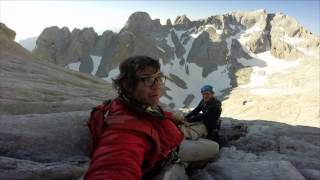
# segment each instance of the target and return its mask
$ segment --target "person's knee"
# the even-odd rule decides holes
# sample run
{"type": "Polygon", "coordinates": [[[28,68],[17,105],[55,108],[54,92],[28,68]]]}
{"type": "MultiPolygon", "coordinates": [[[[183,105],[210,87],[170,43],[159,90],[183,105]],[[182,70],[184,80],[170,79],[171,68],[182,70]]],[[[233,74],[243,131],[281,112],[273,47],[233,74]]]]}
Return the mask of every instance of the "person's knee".
{"type": "Polygon", "coordinates": [[[180,148],[179,155],[181,159],[181,161],[185,161],[186,162],[203,160],[214,159],[217,155],[219,152],[219,144],[213,141],[207,139],[203,139],[201,138],[195,141],[193,140],[185,140],[181,143],[180,148]]]}

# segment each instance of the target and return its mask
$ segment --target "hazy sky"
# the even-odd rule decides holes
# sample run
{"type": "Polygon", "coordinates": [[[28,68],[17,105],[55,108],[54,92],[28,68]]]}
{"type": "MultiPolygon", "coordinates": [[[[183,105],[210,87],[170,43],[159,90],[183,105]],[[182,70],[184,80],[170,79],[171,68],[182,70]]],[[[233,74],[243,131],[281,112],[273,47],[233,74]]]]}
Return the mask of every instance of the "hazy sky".
{"type": "Polygon", "coordinates": [[[65,26],[69,27],[70,31],[74,28],[92,27],[100,34],[106,30],[119,30],[124,26],[128,18],[133,12],[140,11],[148,12],[152,19],[160,19],[163,25],[169,17],[173,23],[177,16],[185,14],[189,19],[194,20],[202,19],[214,15],[218,15],[239,10],[244,11],[250,11],[258,9],[266,9],[268,13],[280,12],[293,17],[300,23],[310,31],[318,35],[320,34],[320,13],[319,9],[320,5],[320,0],[245,0],[237,0],[233,1],[229,0],[221,1],[217,0],[205,1],[188,0],[172,1],[167,0],[157,1],[132,1],[101,1],[65,1],[61,0],[57,1],[35,1],[27,0],[21,1],[13,0],[0,0],[0,21],[5,24],[10,28],[16,31],[17,35],[15,40],[19,40],[34,36],[38,36],[44,28],[51,26],[56,26],[61,27],[65,26]]]}

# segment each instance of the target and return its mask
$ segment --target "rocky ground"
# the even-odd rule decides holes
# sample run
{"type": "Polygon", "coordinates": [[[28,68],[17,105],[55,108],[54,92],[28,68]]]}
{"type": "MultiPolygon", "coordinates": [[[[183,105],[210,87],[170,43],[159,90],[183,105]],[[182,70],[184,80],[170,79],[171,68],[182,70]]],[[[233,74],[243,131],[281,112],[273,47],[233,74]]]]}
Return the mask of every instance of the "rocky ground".
{"type": "Polygon", "coordinates": [[[216,180],[223,180],[227,179],[242,180],[254,179],[265,180],[279,179],[283,180],[287,179],[302,180],[302,179],[315,180],[320,177],[320,132],[319,128],[303,126],[294,126],[283,123],[259,120],[255,121],[242,121],[224,117],[220,134],[225,143],[219,154],[219,158],[194,174],[194,179],[208,179],[212,178],[216,180]]]}

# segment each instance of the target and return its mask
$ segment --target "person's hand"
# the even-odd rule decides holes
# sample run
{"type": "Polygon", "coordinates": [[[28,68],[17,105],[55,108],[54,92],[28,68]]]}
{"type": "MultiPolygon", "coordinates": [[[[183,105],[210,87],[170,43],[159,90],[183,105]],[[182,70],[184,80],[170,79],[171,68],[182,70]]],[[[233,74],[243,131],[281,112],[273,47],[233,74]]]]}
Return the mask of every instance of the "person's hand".
{"type": "Polygon", "coordinates": [[[182,112],[177,110],[178,111],[174,111],[172,117],[172,121],[177,125],[184,124],[185,122],[185,118],[182,112]]]}

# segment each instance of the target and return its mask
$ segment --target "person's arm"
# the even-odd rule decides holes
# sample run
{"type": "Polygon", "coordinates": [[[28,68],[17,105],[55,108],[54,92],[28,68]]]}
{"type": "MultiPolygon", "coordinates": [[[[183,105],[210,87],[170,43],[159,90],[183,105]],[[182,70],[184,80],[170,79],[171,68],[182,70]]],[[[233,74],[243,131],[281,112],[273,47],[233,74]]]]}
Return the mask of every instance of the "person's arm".
{"type": "Polygon", "coordinates": [[[204,120],[204,117],[207,115],[204,113],[200,114],[200,113],[197,114],[192,116],[188,118],[186,118],[188,122],[195,122],[204,120]]]}
{"type": "Polygon", "coordinates": [[[215,101],[211,104],[209,106],[207,110],[208,111],[204,113],[202,119],[203,117],[204,122],[208,129],[216,129],[218,124],[218,121],[220,117],[222,110],[221,106],[221,102],[217,100],[218,101],[215,101]]]}
{"type": "Polygon", "coordinates": [[[215,117],[214,115],[215,120],[218,120],[220,118],[222,111],[222,107],[220,106],[222,106],[220,101],[217,101],[217,105],[215,107],[215,117]]]}
{"type": "Polygon", "coordinates": [[[117,180],[140,180],[142,176],[142,172],[141,168],[144,157],[146,153],[150,150],[151,146],[149,142],[146,137],[142,134],[138,132],[130,132],[122,130],[117,131],[119,132],[113,132],[103,135],[99,143],[98,147],[95,151],[91,161],[90,166],[85,176],[85,180],[96,180],[100,179],[117,180]]]}
{"type": "Polygon", "coordinates": [[[185,117],[188,121],[191,117],[196,115],[200,113],[201,109],[201,108],[203,101],[201,100],[200,102],[195,109],[194,109],[185,116],[185,117]]]}

